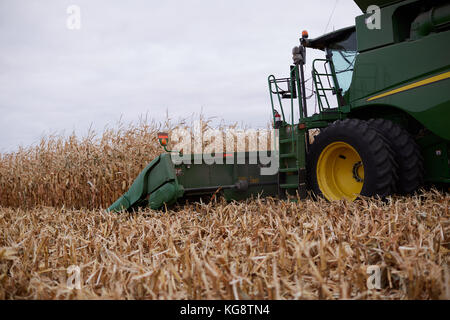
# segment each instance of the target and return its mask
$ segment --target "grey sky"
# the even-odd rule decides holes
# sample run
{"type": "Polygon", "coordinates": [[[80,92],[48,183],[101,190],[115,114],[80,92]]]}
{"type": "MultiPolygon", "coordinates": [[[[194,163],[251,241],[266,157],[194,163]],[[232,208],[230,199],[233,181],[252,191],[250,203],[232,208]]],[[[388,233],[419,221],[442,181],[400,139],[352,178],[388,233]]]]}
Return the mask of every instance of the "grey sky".
{"type": "MultiPolygon", "coordinates": [[[[223,0],[173,0],[155,1],[131,0],[127,1],[111,0],[0,0],[0,152],[13,151],[20,145],[26,146],[37,142],[43,134],[76,132],[83,136],[91,124],[100,133],[107,124],[114,125],[121,116],[124,121],[135,121],[144,113],[157,120],[163,119],[167,110],[173,119],[188,117],[203,110],[206,117],[216,116],[229,122],[243,122],[253,127],[264,126],[270,119],[270,107],[267,88],[267,75],[286,76],[291,62],[291,50],[298,42],[302,29],[307,29],[312,38],[323,34],[336,0],[223,0]],[[78,5],[81,10],[81,30],[69,30],[66,25],[68,15],[66,11],[69,5],[78,5]]],[[[327,31],[351,25],[360,11],[353,1],[340,0],[327,31]]]]}

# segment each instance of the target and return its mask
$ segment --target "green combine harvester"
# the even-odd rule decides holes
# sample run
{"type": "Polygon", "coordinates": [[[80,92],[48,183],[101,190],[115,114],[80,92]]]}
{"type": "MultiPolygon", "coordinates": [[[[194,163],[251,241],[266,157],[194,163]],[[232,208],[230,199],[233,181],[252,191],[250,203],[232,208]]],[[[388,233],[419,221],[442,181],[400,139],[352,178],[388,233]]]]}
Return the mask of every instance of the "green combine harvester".
{"type": "MultiPolygon", "coordinates": [[[[251,161],[258,155],[250,153],[223,154],[225,164],[187,163],[174,163],[171,152],[164,153],[150,163],[138,177],[129,190],[107,210],[115,212],[143,207],[159,209],[183,199],[209,197],[220,193],[228,200],[242,200],[255,195],[305,198],[309,191],[330,201],[345,199],[354,200],[360,195],[372,197],[384,197],[394,194],[411,194],[426,183],[450,185],[450,1],[430,0],[354,0],[365,14],[356,18],[356,25],[330,33],[314,39],[309,39],[307,32],[303,32],[300,45],[293,50],[294,63],[291,67],[289,77],[280,79],[270,76],[268,80],[274,125],[278,136],[276,150],[272,154],[278,170],[270,175],[262,174],[265,166],[251,161]],[[307,80],[304,73],[307,48],[324,51],[324,58],[312,61],[312,78],[307,80]],[[316,112],[308,115],[306,85],[309,80],[316,97],[316,112]],[[309,137],[311,129],[320,132],[311,144],[309,137]],[[372,5],[379,6],[379,11],[366,11],[372,5]]],[[[166,151],[168,135],[162,134],[159,138],[166,151]]]]}

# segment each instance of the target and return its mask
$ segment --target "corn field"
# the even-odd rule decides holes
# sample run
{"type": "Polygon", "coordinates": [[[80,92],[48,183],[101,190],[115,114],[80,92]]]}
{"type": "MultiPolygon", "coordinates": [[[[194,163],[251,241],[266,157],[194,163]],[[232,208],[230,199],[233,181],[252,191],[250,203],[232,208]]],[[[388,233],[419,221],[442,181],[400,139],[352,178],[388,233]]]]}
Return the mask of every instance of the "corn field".
{"type": "MultiPolygon", "coordinates": [[[[310,200],[291,202],[270,198],[228,203],[219,198],[207,203],[180,204],[164,211],[143,210],[135,213],[107,214],[104,209],[125,192],[143,168],[161,152],[156,135],[158,131],[170,131],[179,126],[189,127],[189,122],[159,123],[144,119],[138,123],[106,130],[100,137],[91,132],[85,138],[54,136],[44,138],[39,144],[0,156],[0,299],[450,299],[449,239],[450,235],[450,195],[436,190],[426,191],[408,198],[394,197],[387,200],[362,199],[352,203],[343,201],[332,203],[310,200]],[[368,287],[369,270],[375,266],[380,274],[379,288],[368,287]],[[79,287],[71,288],[71,267],[79,268],[79,287]]],[[[221,126],[221,130],[238,128],[221,126]]]]}
{"type": "MultiPolygon", "coordinates": [[[[35,146],[27,148],[20,148],[18,152],[0,155],[0,206],[13,207],[32,208],[39,205],[80,209],[87,209],[107,208],[128,189],[141,171],[156,157],[164,151],[158,142],[157,135],[159,131],[171,131],[181,128],[191,131],[194,121],[183,120],[173,124],[169,118],[163,123],[159,123],[142,118],[139,122],[126,125],[119,123],[115,129],[106,129],[101,136],[97,136],[92,130],[83,138],[72,135],[68,137],[60,136],[45,137],[35,146]]],[[[235,125],[220,125],[217,129],[222,132],[227,131],[235,133],[246,128],[235,125]]],[[[204,120],[201,116],[198,121],[202,127],[203,132],[210,128],[211,119],[204,120]]],[[[247,141],[245,149],[240,151],[259,150],[247,141]]],[[[204,149],[209,144],[204,143],[204,149]]]]}

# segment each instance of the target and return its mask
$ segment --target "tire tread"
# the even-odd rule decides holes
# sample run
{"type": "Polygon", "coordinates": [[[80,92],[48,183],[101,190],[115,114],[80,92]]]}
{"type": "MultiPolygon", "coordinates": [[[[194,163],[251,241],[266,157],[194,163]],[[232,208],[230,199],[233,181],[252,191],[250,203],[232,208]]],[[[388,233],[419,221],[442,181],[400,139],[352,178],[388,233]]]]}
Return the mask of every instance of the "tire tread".
{"type": "Polygon", "coordinates": [[[399,125],[387,119],[371,119],[367,123],[384,136],[393,150],[395,159],[399,167],[398,173],[399,177],[396,187],[398,193],[402,195],[407,195],[416,191],[423,184],[424,178],[424,161],[420,151],[420,148],[408,131],[399,125]]]}

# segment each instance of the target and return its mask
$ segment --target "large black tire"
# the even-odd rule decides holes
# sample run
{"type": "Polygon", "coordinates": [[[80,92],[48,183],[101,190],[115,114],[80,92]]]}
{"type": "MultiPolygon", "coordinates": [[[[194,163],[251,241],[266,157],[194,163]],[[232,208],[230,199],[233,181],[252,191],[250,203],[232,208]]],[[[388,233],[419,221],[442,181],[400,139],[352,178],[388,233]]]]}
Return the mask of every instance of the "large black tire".
{"type": "MultiPolygon", "coordinates": [[[[374,129],[365,121],[354,119],[348,119],[343,121],[338,121],[330,125],[317,136],[309,151],[307,162],[309,186],[315,195],[327,198],[329,200],[335,200],[325,196],[319,186],[317,175],[317,166],[323,152],[325,154],[328,147],[340,142],[350,145],[359,155],[362,161],[364,169],[364,179],[358,183],[362,183],[362,188],[359,195],[370,197],[378,196],[384,198],[394,193],[397,180],[397,166],[394,159],[394,153],[383,136],[378,131],[374,129]]],[[[342,160],[346,157],[339,156],[342,160]]]]}
{"type": "Polygon", "coordinates": [[[411,135],[403,128],[399,125],[389,120],[381,119],[372,119],[368,121],[368,124],[384,135],[394,153],[395,159],[399,167],[398,174],[399,178],[396,187],[398,193],[402,195],[406,195],[414,193],[423,184],[424,178],[424,161],[419,147],[411,135]]]}

